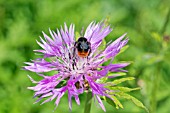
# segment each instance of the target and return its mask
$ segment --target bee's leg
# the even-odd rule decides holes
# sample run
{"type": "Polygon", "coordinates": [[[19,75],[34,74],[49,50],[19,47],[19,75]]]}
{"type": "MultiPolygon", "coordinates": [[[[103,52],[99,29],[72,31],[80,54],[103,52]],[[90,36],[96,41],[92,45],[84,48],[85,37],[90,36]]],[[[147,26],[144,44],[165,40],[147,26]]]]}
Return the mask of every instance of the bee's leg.
{"type": "Polygon", "coordinates": [[[76,56],[76,50],[77,42],[75,42],[73,50],[73,58],[77,57],[76,56]]]}
{"type": "Polygon", "coordinates": [[[90,55],[92,50],[91,49],[91,45],[88,41],[89,49],[90,47],[88,57],[90,55]]]}
{"type": "Polygon", "coordinates": [[[76,50],[77,42],[75,42],[73,50],[73,54],[72,57],[73,61],[72,65],[73,69],[75,69],[76,63],[75,59],[76,61],[76,50]]]}
{"type": "MultiPolygon", "coordinates": [[[[90,55],[92,50],[91,49],[91,44],[89,42],[89,46],[90,48],[88,54],[87,58],[86,56],[87,60],[86,58],[87,62],[89,62],[89,55],[90,55]]],[[[88,63],[87,63],[88,65],[90,64],[88,63]]]]}
{"type": "Polygon", "coordinates": [[[90,56],[91,53],[91,49],[90,47],[89,54],[90,56]]]}

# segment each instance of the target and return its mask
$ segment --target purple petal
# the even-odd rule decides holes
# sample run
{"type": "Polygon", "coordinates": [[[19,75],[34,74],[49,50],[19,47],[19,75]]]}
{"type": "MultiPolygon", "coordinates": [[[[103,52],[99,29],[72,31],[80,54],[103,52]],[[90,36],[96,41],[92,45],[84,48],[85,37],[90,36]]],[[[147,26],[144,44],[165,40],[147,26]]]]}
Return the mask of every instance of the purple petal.
{"type": "Polygon", "coordinates": [[[101,68],[103,69],[100,71],[98,71],[98,74],[102,76],[105,76],[109,71],[112,72],[116,72],[121,71],[120,68],[123,68],[130,64],[131,63],[121,63],[119,64],[111,64],[107,66],[102,66],[101,68]]]}
{"type": "Polygon", "coordinates": [[[77,104],[80,105],[80,101],[78,96],[76,95],[74,96],[77,104]]]}
{"type": "Polygon", "coordinates": [[[105,26],[104,23],[100,22],[102,23],[97,23],[97,24],[94,22],[90,23],[90,24],[87,28],[85,32],[84,38],[85,37],[91,42],[92,46],[93,49],[93,44],[98,43],[100,41],[112,31],[113,30],[109,27],[111,26],[103,27],[105,26]]]}
{"type": "Polygon", "coordinates": [[[61,98],[64,94],[64,92],[63,92],[59,94],[58,95],[58,96],[55,103],[56,105],[57,107],[59,103],[61,98]]]}
{"type": "Polygon", "coordinates": [[[106,110],[99,96],[96,95],[97,101],[98,99],[99,104],[104,111],[106,112],[106,110]]]}
{"type": "Polygon", "coordinates": [[[31,76],[27,75],[32,82],[33,83],[38,83],[38,82],[34,80],[31,76]]]}
{"type": "Polygon", "coordinates": [[[72,110],[72,96],[68,91],[68,99],[69,105],[69,109],[72,110]]]}

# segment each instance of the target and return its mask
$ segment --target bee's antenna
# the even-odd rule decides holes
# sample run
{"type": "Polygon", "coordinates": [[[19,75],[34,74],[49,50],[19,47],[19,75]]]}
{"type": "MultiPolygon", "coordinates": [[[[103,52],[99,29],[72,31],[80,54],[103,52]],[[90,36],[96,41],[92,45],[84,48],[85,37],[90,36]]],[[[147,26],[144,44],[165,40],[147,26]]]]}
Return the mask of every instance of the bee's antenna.
{"type": "Polygon", "coordinates": [[[80,34],[82,35],[80,36],[83,36],[84,28],[83,26],[80,34]]]}

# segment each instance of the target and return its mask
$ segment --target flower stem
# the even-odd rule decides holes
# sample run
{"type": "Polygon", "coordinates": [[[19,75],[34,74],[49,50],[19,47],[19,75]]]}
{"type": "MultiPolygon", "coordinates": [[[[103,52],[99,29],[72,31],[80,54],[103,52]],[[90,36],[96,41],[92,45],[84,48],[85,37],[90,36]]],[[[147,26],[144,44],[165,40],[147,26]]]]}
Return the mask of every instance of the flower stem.
{"type": "Polygon", "coordinates": [[[168,24],[170,16],[170,7],[167,14],[167,15],[165,19],[165,22],[162,28],[161,33],[163,34],[166,30],[166,28],[168,24]]]}
{"type": "Polygon", "coordinates": [[[92,97],[92,93],[90,92],[88,92],[86,96],[86,100],[85,104],[84,113],[90,113],[91,107],[92,97]]]}
{"type": "Polygon", "coordinates": [[[156,113],[157,109],[157,105],[158,103],[157,99],[157,95],[160,83],[161,71],[161,66],[160,68],[161,64],[162,63],[158,63],[156,69],[158,70],[155,70],[155,75],[153,77],[153,82],[152,91],[151,96],[152,94],[151,98],[151,102],[150,105],[151,103],[150,109],[150,113],[156,113]]]}

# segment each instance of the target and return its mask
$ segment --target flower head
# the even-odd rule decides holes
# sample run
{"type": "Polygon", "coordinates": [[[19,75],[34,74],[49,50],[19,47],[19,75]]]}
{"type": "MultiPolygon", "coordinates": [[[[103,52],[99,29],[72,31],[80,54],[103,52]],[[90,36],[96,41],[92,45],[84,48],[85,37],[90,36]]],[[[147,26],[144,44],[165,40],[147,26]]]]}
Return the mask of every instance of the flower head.
{"type": "Polygon", "coordinates": [[[83,39],[76,40],[75,35],[75,27],[72,23],[69,28],[64,23],[64,28],[62,28],[56,32],[49,30],[51,35],[50,37],[43,33],[44,39],[40,37],[41,42],[37,41],[37,43],[41,46],[42,50],[35,50],[35,52],[42,53],[42,58],[35,59],[31,62],[26,62],[27,66],[24,66],[25,69],[36,73],[43,78],[41,81],[37,81],[33,80],[29,75],[29,77],[32,82],[36,84],[34,87],[30,87],[28,88],[35,91],[34,97],[38,97],[37,102],[44,98],[48,98],[41,104],[54,100],[52,99],[56,99],[55,103],[57,107],[62,97],[68,91],[68,96],[69,108],[72,109],[72,97],[74,97],[77,104],[80,104],[79,95],[85,92],[92,92],[93,97],[97,100],[102,109],[105,111],[105,108],[102,102],[100,97],[103,96],[111,98],[109,92],[113,92],[115,90],[111,90],[104,86],[108,84],[101,82],[103,77],[110,78],[107,74],[109,72],[121,72],[126,70],[120,69],[128,65],[128,63],[111,64],[114,58],[120,51],[123,46],[125,46],[128,41],[127,38],[123,40],[126,34],[123,35],[119,38],[112,42],[108,43],[106,47],[102,50],[98,49],[102,42],[102,41],[112,30],[110,26],[106,26],[103,22],[96,23],[92,21],[85,31],[84,35],[80,37],[83,39]],[[104,67],[102,64],[110,59],[111,63],[104,67]],[[44,72],[52,72],[54,73],[51,77],[44,72]]]}

